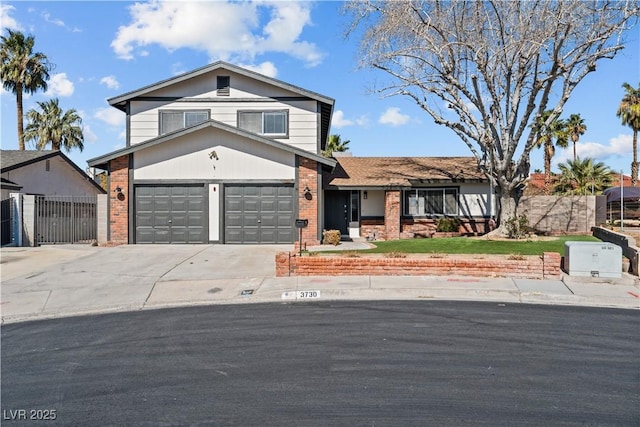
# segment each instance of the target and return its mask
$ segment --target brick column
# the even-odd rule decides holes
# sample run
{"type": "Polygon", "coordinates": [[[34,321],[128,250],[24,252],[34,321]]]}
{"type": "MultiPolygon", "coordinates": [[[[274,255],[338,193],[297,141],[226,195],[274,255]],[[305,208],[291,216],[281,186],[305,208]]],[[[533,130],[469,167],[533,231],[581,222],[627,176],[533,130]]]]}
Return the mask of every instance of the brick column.
{"type": "Polygon", "coordinates": [[[129,244],[129,238],[128,228],[129,220],[129,177],[129,157],[126,155],[110,161],[110,182],[108,194],[109,198],[109,212],[110,242],[117,244],[129,244]],[[117,187],[121,187],[122,195],[116,192],[117,187]]]}
{"type": "Polygon", "coordinates": [[[303,219],[308,219],[308,226],[302,230],[302,237],[303,245],[315,245],[319,244],[318,235],[318,229],[319,225],[318,216],[318,162],[308,159],[302,157],[298,157],[299,161],[298,174],[298,218],[303,219]],[[306,189],[309,190],[310,196],[307,195],[306,189]]]}
{"type": "Polygon", "coordinates": [[[400,239],[401,212],[400,195],[400,190],[389,190],[385,192],[385,214],[384,218],[385,224],[385,235],[386,240],[396,240],[400,239]]]}

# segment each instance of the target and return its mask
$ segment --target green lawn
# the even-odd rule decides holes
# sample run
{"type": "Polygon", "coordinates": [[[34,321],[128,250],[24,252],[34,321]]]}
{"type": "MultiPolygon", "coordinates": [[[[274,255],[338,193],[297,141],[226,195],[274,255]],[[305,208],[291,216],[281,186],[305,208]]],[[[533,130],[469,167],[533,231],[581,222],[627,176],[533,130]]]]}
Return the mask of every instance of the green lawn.
{"type": "Polygon", "coordinates": [[[540,255],[544,252],[558,252],[564,256],[564,245],[566,241],[588,241],[599,242],[600,240],[591,236],[564,236],[548,240],[531,241],[521,240],[508,241],[500,240],[487,240],[475,238],[458,237],[452,238],[430,238],[373,242],[377,247],[369,250],[357,251],[361,253],[387,253],[391,252],[408,253],[430,253],[453,254],[505,254],[540,255]]]}

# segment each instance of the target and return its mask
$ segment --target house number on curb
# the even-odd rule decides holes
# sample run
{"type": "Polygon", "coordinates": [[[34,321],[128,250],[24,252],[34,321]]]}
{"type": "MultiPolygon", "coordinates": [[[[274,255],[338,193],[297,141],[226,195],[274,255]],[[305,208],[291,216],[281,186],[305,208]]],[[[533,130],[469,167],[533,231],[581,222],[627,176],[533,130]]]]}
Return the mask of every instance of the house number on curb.
{"type": "Polygon", "coordinates": [[[297,294],[297,299],[311,299],[320,298],[320,291],[298,291],[297,294]]]}
{"type": "Polygon", "coordinates": [[[281,298],[284,300],[291,300],[312,299],[316,299],[320,298],[320,290],[315,290],[313,291],[293,291],[283,292],[281,298]]]}

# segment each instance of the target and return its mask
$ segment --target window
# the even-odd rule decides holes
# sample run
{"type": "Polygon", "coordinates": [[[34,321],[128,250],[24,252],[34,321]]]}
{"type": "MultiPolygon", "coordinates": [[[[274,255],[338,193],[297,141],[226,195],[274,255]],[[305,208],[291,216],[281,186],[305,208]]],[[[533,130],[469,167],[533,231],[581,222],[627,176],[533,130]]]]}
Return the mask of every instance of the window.
{"type": "Polygon", "coordinates": [[[258,134],[271,136],[275,135],[284,136],[288,135],[288,111],[238,111],[238,127],[245,130],[258,134]]]}
{"type": "Polygon", "coordinates": [[[230,94],[230,76],[217,76],[217,95],[220,96],[229,96],[230,94]]]}
{"type": "Polygon", "coordinates": [[[458,215],[458,190],[455,188],[431,188],[429,189],[420,189],[404,191],[404,214],[408,216],[447,215],[458,215]]]}
{"type": "Polygon", "coordinates": [[[189,111],[160,111],[160,134],[164,134],[209,120],[209,110],[191,110],[189,111]]]}
{"type": "Polygon", "coordinates": [[[353,222],[358,222],[359,220],[359,191],[355,190],[351,192],[351,204],[350,221],[353,222]]]}

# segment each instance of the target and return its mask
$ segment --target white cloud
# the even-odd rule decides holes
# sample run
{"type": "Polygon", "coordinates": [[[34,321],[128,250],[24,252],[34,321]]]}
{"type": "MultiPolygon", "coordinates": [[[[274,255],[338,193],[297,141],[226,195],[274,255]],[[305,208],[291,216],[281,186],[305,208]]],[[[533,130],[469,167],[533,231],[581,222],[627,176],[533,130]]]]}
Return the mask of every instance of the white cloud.
{"type": "Polygon", "coordinates": [[[355,123],[351,120],[346,119],[345,120],[343,111],[339,110],[336,110],[333,115],[332,119],[331,126],[339,129],[348,126],[352,125],[355,123]]]}
{"type": "Polygon", "coordinates": [[[182,48],[189,48],[207,52],[210,58],[239,62],[249,62],[254,60],[255,56],[268,52],[284,53],[305,61],[308,66],[315,66],[322,61],[323,55],[314,44],[299,39],[305,26],[312,24],[310,14],[310,4],[303,2],[262,1],[258,2],[170,2],[153,1],[142,3],[136,3],[128,8],[132,21],[127,25],[120,26],[111,46],[118,57],[129,60],[138,55],[142,55],[146,47],[156,44],[170,52],[182,48]],[[269,14],[268,22],[261,28],[260,17],[269,14]]]}
{"type": "Polygon", "coordinates": [[[115,76],[111,75],[103,77],[100,81],[100,83],[106,85],[108,88],[113,89],[118,89],[119,87],[119,83],[116,78],[115,76]]]}
{"type": "Polygon", "coordinates": [[[274,78],[278,75],[278,71],[275,65],[271,61],[267,61],[257,65],[237,64],[240,66],[264,75],[274,78]]]}
{"type": "Polygon", "coordinates": [[[349,126],[355,125],[364,127],[369,124],[369,120],[366,115],[362,115],[353,119],[349,119],[345,118],[343,110],[336,110],[333,115],[332,119],[331,126],[338,129],[349,126]]]}
{"type": "Polygon", "coordinates": [[[84,126],[83,124],[83,135],[86,143],[94,143],[99,140],[98,139],[97,135],[91,130],[90,126],[85,124],[84,126]]]}
{"type": "Polygon", "coordinates": [[[114,108],[102,108],[97,111],[94,115],[94,117],[112,126],[123,126],[125,123],[125,114],[122,112],[114,108]]]}
{"type": "Polygon", "coordinates": [[[61,27],[65,27],[65,23],[61,19],[53,18],[52,18],[50,13],[46,12],[43,12],[42,15],[45,21],[61,27]]]}
{"type": "Polygon", "coordinates": [[[64,22],[64,21],[58,18],[53,18],[49,12],[43,12],[42,15],[43,19],[47,22],[57,26],[62,27],[70,31],[75,32],[81,32],[80,28],[74,27],[72,28],[67,26],[64,22]]]}
{"type": "Polygon", "coordinates": [[[71,96],[74,92],[74,84],[67,77],[66,73],[60,73],[52,75],[48,83],[48,88],[46,92],[47,96],[59,96],[66,97],[71,96]]]}
{"type": "MultiPolygon", "coordinates": [[[[581,143],[579,140],[576,146],[576,152],[577,156],[583,159],[588,157],[598,161],[602,161],[612,156],[627,156],[630,158],[632,154],[632,135],[628,134],[621,134],[616,137],[610,139],[608,145],[592,142],[581,143]]],[[[556,165],[564,162],[569,159],[573,160],[573,144],[570,142],[569,146],[558,155],[554,157],[553,162],[556,165]]]]}
{"type": "Polygon", "coordinates": [[[379,123],[384,124],[388,124],[392,126],[398,126],[406,124],[409,121],[410,117],[406,115],[400,113],[400,109],[396,107],[390,107],[379,117],[379,123]]]}
{"type": "Polygon", "coordinates": [[[0,21],[2,24],[2,28],[6,28],[8,29],[21,31],[24,28],[12,17],[10,15],[15,9],[15,7],[8,5],[0,5],[0,21]]]}

